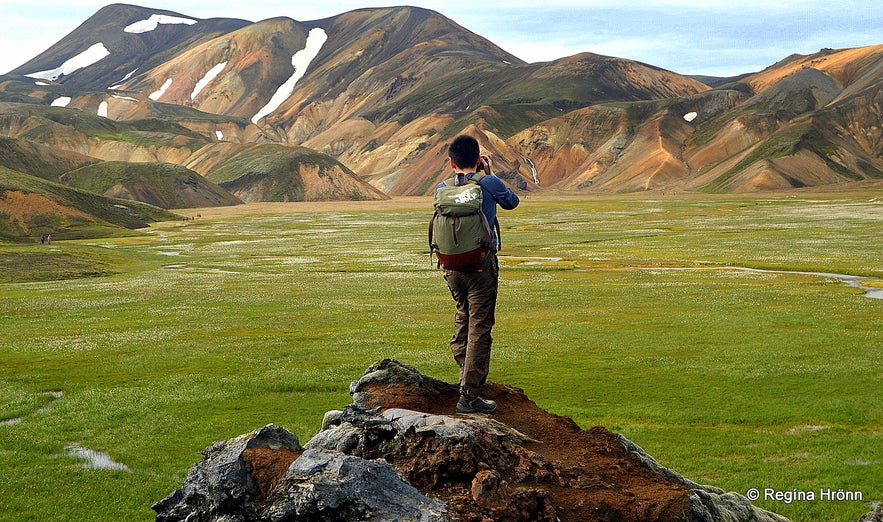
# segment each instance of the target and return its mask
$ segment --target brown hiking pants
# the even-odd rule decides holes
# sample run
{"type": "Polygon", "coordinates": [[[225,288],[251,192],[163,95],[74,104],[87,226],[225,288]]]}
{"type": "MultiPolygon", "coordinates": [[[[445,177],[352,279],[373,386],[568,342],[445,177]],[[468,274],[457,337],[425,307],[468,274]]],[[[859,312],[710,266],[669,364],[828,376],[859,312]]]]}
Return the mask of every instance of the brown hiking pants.
{"type": "Polygon", "coordinates": [[[456,305],[456,311],[454,319],[454,332],[450,345],[453,357],[461,369],[460,385],[461,393],[470,397],[477,396],[489,373],[492,338],[491,331],[495,321],[495,309],[498,286],[498,262],[495,255],[491,255],[482,269],[472,272],[462,272],[445,270],[444,276],[456,305]]]}

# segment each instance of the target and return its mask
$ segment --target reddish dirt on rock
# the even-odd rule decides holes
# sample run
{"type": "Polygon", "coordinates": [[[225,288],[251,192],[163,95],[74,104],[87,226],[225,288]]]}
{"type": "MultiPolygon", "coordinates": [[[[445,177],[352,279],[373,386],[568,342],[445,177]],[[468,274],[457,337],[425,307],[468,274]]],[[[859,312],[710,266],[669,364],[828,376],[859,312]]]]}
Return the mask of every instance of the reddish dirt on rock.
{"type": "MultiPolygon", "coordinates": [[[[439,450],[430,444],[410,446],[407,455],[385,457],[425,494],[442,500],[466,522],[532,520],[644,522],[687,520],[689,511],[689,487],[665,479],[654,473],[626,451],[617,435],[602,427],[583,430],[573,420],[543,411],[520,390],[490,382],[482,391],[482,396],[497,401],[498,411],[490,416],[536,441],[524,442],[511,455],[495,451],[483,453],[487,459],[478,463],[477,469],[449,469],[452,462],[465,462],[453,457],[443,475],[426,476],[426,467],[438,469],[439,461],[448,457],[431,453],[439,450]],[[420,447],[424,447],[425,455],[419,455],[420,447]],[[540,454],[542,458],[531,457],[531,453],[540,454]]],[[[363,387],[370,407],[406,409],[440,415],[454,415],[458,394],[453,386],[449,392],[399,384],[389,385],[373,383],[363,387]]]]}
{"type": "Polygon", "coordinates": [[[264,446],[246,449],[242,455],[243,459],[250,467],[250,474],[260,492],[261,498],[266,498],[275,485],[283,478],[291,463],[299,457],[300,453],[284,448],[274,449],[264,446]]]}

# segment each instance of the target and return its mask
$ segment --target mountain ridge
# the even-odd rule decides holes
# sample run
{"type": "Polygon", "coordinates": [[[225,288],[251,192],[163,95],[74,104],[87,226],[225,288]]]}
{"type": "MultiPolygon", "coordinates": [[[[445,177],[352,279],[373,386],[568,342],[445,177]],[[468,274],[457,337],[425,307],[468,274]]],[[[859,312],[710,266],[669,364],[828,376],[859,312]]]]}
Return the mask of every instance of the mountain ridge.
{"type": "MultiPolygon", "coordinates": [[[[497,162],[497,174],[521,192],[552,190],[592,194],[643,191],[753,192],[856,183],[879,184],[883,177],[883,158],[878,115],[883,113],[883,45],[849,49],[823,49],[811,55],[791,55],[759,72],[723,79],[687,77],[646,63],[583,52],[553,61],[528,64],[437,12],[415,7],[364,8],[305,23],[282,16],[256,22],[221,18],[199,19],[175,12],[114,3],[103,8],[53,46],[0,79],[0,135],[74,151],[104,161],[158,161],[178,164],[204,175],[248,147],[265,144],[314,149],[319,164],[327,157],[342,164],[337,174],[368,183],[354,192],[351,182],[330,184],[340,190],[320,196],[335,199],[427,194],[447,173],[444,163],[446,145],[456,133],[472,132],[497,162]],[[78,127],[108,127],[153,119],[168,122],[159,147],[140,130],[84,136],[78,127]],[[28,106],[58,105],[82,114],[46,122],[28,106]],[[96,115],[109,123],[95,124],[96,115]]],[[[248,183],[266,183],[266,176],[239,181],[240,193],[286,201],[310,195],[251,189],[248,183]]],[[[296,178],[303,174],[296,169],[283,175],[296,178]]]]}

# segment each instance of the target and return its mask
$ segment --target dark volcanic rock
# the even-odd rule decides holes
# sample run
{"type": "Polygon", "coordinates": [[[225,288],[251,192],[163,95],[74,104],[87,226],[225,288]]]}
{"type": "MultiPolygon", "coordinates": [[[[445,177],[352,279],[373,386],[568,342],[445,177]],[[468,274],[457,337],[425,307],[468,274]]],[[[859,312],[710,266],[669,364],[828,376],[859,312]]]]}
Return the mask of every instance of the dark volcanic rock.
{"type": "Polygon", "coordinates": [[[190,468],[183,486],[153,506],[159,521],[175,521],[194,520],[193,515],[198,520],[254,520],[259,519],[255,503],[261,496],[260,471],[267,466],[253,465],[249,457],[261,456],[262,461],[277,462],[288,457],[289,464],[302,450],[297,437],[286,430],[272,424],[225,442],[217,441],[203,451],[204,459],[190,468]],[[273,458],[267,459],[269,453],[273,458]]]}
{"type": "Polygon", "coordinates": [[[367,520],[382,520],[440,521],[452,520],[447,515],[447,508],[444,503],[426,497],[402,479],[401,475],[392,467],[382,460],[368,460],[332,451],[314,449],[305,451],[290,467],[284,477],[266,501],[267,508],[260,520],[285,521],[339,520],[344,521],[367,520]]]}
{"type": "Polygon", "coordinates": [[[224,443],[216,443],[205,451],[206,459],[192,468],[183,487],[155,506],[157,520],[244,521],[354,520],[573,521],[674,521],[783,522],[787,519],[754,507],[744,496],[697,484],[664,467],[630,441],[599,426],[584,431],[570,419],[544,412],[516,388],[491,383],[482,393],[498,402],[498,412],[492,416],[453,414],[458,394],[456,386],[434,379],[396,361],[384,360],[370,367],[362,378],[351,383],[352,405],[325,415],[322,428],[301,450],[295,437],[272,425],[224,443]]]}
{"type": "Polygon", "coordinates": [[[204,460],[190,468],[184,486],[153,506],[157,521],[169,522],[186,521],[244,522],[249,521],[354,521],[406,520],[436,522],[450,520],[445,503],[427,498],[407,483],[395,469],[381,460],[368,460],[331,450],[315,449],[304,451],[293,434],[272,424],[225,442],[216,442],[204,451],[204,460]]]}

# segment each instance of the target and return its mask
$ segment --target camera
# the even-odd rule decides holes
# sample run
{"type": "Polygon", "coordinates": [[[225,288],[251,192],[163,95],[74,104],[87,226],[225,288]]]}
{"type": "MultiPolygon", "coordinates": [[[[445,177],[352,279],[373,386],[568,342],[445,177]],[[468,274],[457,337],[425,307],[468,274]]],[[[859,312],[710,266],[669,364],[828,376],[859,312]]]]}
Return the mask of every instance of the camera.
{"type": "Polygon", "coordinates": [[[476,173],[484,171],[488,174],[490,174],[490,170],[489,165],[490,161],[487,155],[480,155],[480,161],[476,167],[476,173]]]}

